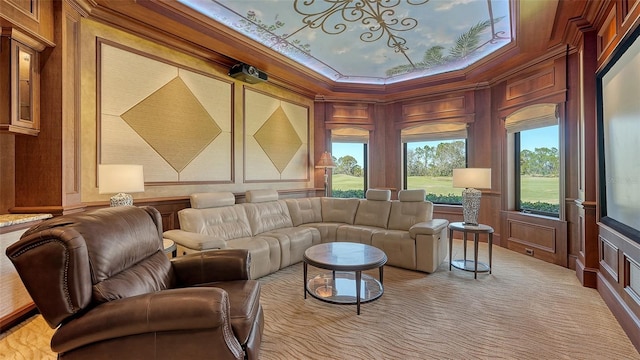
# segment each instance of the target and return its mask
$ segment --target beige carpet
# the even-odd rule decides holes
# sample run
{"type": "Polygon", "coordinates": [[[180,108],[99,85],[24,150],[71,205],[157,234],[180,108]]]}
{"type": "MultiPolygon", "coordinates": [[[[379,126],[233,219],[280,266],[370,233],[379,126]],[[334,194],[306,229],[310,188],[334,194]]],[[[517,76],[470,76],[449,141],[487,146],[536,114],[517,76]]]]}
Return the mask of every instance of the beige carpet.
{"type": "MultiPolygon", "coordinates": [[[[303,299],[301,263],[262,278],[262,301],[265,313],[265,325],[261,359],[276,359],[640,359],[639,355],[601,298],[595,290],[582,287],[572,271],[494,246],[494,267],[492,275],[481,274],[474,281],[473,274],[457,270],[450,272],[445,262],[435,274],[426,274],[385,266],[385,293],[380,299],[363,305],[359,317],[354,306],[329,304],[310,297],[303,299]]],[[[34,318],[0,336],[0,359],[55,359],[47,346],[52,332],[40,317],[34,318]]],[[[461,242],[457,241],[454,247],[454,258],[460,258],[461,242]]],[[[486,244],[481,244],[481,259],[486,257],[486,244]]]]}

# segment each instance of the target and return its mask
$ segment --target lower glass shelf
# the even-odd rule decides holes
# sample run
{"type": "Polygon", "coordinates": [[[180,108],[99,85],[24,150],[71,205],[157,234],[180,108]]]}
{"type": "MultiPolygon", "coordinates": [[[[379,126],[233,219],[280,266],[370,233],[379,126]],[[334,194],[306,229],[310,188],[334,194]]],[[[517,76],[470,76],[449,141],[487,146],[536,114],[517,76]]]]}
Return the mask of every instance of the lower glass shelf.
{"type": "MultiPolygon", "coordinates": [[[[474,272],[475,268],[475,262],[472,260],[457,259],[452,261],[451,260],[451,265],[456,268],[467,271],[474,272]]],[[[482,262],[478,262],[477,265],[477,272],[489,272],[490,269],[488,265],[482,262]]]]}
{"type": "MultiPolygon", "coordinates": [[[[341,304],[357,304],[355,272],[343,272],[337,271],[318,275],[311,278],[307,281],[307,292],[314,297],[320,300],[332,303],[341,304]]],[[[360,302],[364,303],[372,301],[380,297],[383,293],[383,286],[378,280],[366,274],[362,274],[361,279],[360,298],[360,302]]]]}

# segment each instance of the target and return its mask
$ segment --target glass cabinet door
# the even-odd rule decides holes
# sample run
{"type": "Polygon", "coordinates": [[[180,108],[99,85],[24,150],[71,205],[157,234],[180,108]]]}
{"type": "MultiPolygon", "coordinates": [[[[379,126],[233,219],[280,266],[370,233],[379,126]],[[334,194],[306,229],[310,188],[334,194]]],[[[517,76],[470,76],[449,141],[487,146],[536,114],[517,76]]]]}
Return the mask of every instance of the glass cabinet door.
{"type": "Polygon", "coordinates": [[[33,134],[39,130],[38,98],[39,82],[37,74],[37,52],[25,45],[12,39],[11,74],[11,99],[12,97],[11,121],[13,126],[18,127],[18,132],[33,134]]]}

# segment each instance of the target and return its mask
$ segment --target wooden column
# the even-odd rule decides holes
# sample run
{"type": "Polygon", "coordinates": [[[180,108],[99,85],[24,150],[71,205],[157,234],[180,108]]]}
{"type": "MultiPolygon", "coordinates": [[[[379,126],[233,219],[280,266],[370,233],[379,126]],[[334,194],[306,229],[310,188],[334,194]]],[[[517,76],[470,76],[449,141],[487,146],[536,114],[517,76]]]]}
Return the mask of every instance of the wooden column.
{"type": "Polygon", "coordinates": [[[598,267],[598,231],[596,206],[597,200],[597,180],[598,176],[597,161],[597,150],[595,144],[597,144],[596,103],[595,95],[596,81],[595,75],[597,66],[597,31],[589,31],[584,33],[581,55],[582,59],[581,79],[582,89],[582,115],[580,119],[580,166],[579,197],[576,202],[578,206],[580,241],[580,248],[576,262],[576,273],[578,278],[584,286],[596,288],[598,267]]]}
{"type": "Polygon", "coordinates": [[[80,210],[81,206],[80,190],[79,97],[79,49],[80,17],[79,11],[65,1],[54,1],[54,47],[47,47],[40,56],[41,78],[41,131],[37,137],[17,137],[15,145],[16,151],[16,202],[12,212],[27,213],[45,212],[57,215],[80,210]]]}

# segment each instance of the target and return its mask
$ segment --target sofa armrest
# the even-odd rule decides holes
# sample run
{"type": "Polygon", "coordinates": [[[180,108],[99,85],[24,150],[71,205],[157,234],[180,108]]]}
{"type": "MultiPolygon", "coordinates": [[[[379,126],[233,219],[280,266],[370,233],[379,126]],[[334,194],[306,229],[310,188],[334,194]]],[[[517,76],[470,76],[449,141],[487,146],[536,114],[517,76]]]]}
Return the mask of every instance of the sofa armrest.
{"type": "Polygon", "coordinates": [[[232,333],[229,314],[229,301],[227,292],[218,288],[204,287],[200,288],[176,289],[157,292],[116,300],[101,304],[78,318],[69,322],[57,330],[51,341],[52,350],[61,353],[105,340],[156,332],[174,332],[185,331],[192,332],[205,329],[210,332],[212,328],[219,335],[212,338],[210,343],[224,347],[231,356],[240,358],[243,351],[240,344],[234,337],[225,335],[232,333]]]}
{"type": "Polygon", "coordinates": [[[222,249],[226,248],[226,240],[214,236],[175,229],[177,230],[168,230],[163,233],[163,237],[172,240],[176,243],[181,245],[187,248],[200,251],[212,249],[222,249]]]}
{"type": "Polygon", "coordinates": [[[410,236],[415,239],[418,234],[429,235],[435,235],[440,233],[449,224],[448,220],[444,219],[433,219],[431,220],[414,224],[409,230],[410,236]]]}
{"type": "Polygon", "coordinates": [[[172,267],[179,286],[191,286],[205,284],[213,282],[223,281],[246,280],[250,279],[250,264],[251,258],[248,249],[225,249],[223,250],[213,250],[190,254],[171,259],[172,267]]]}

